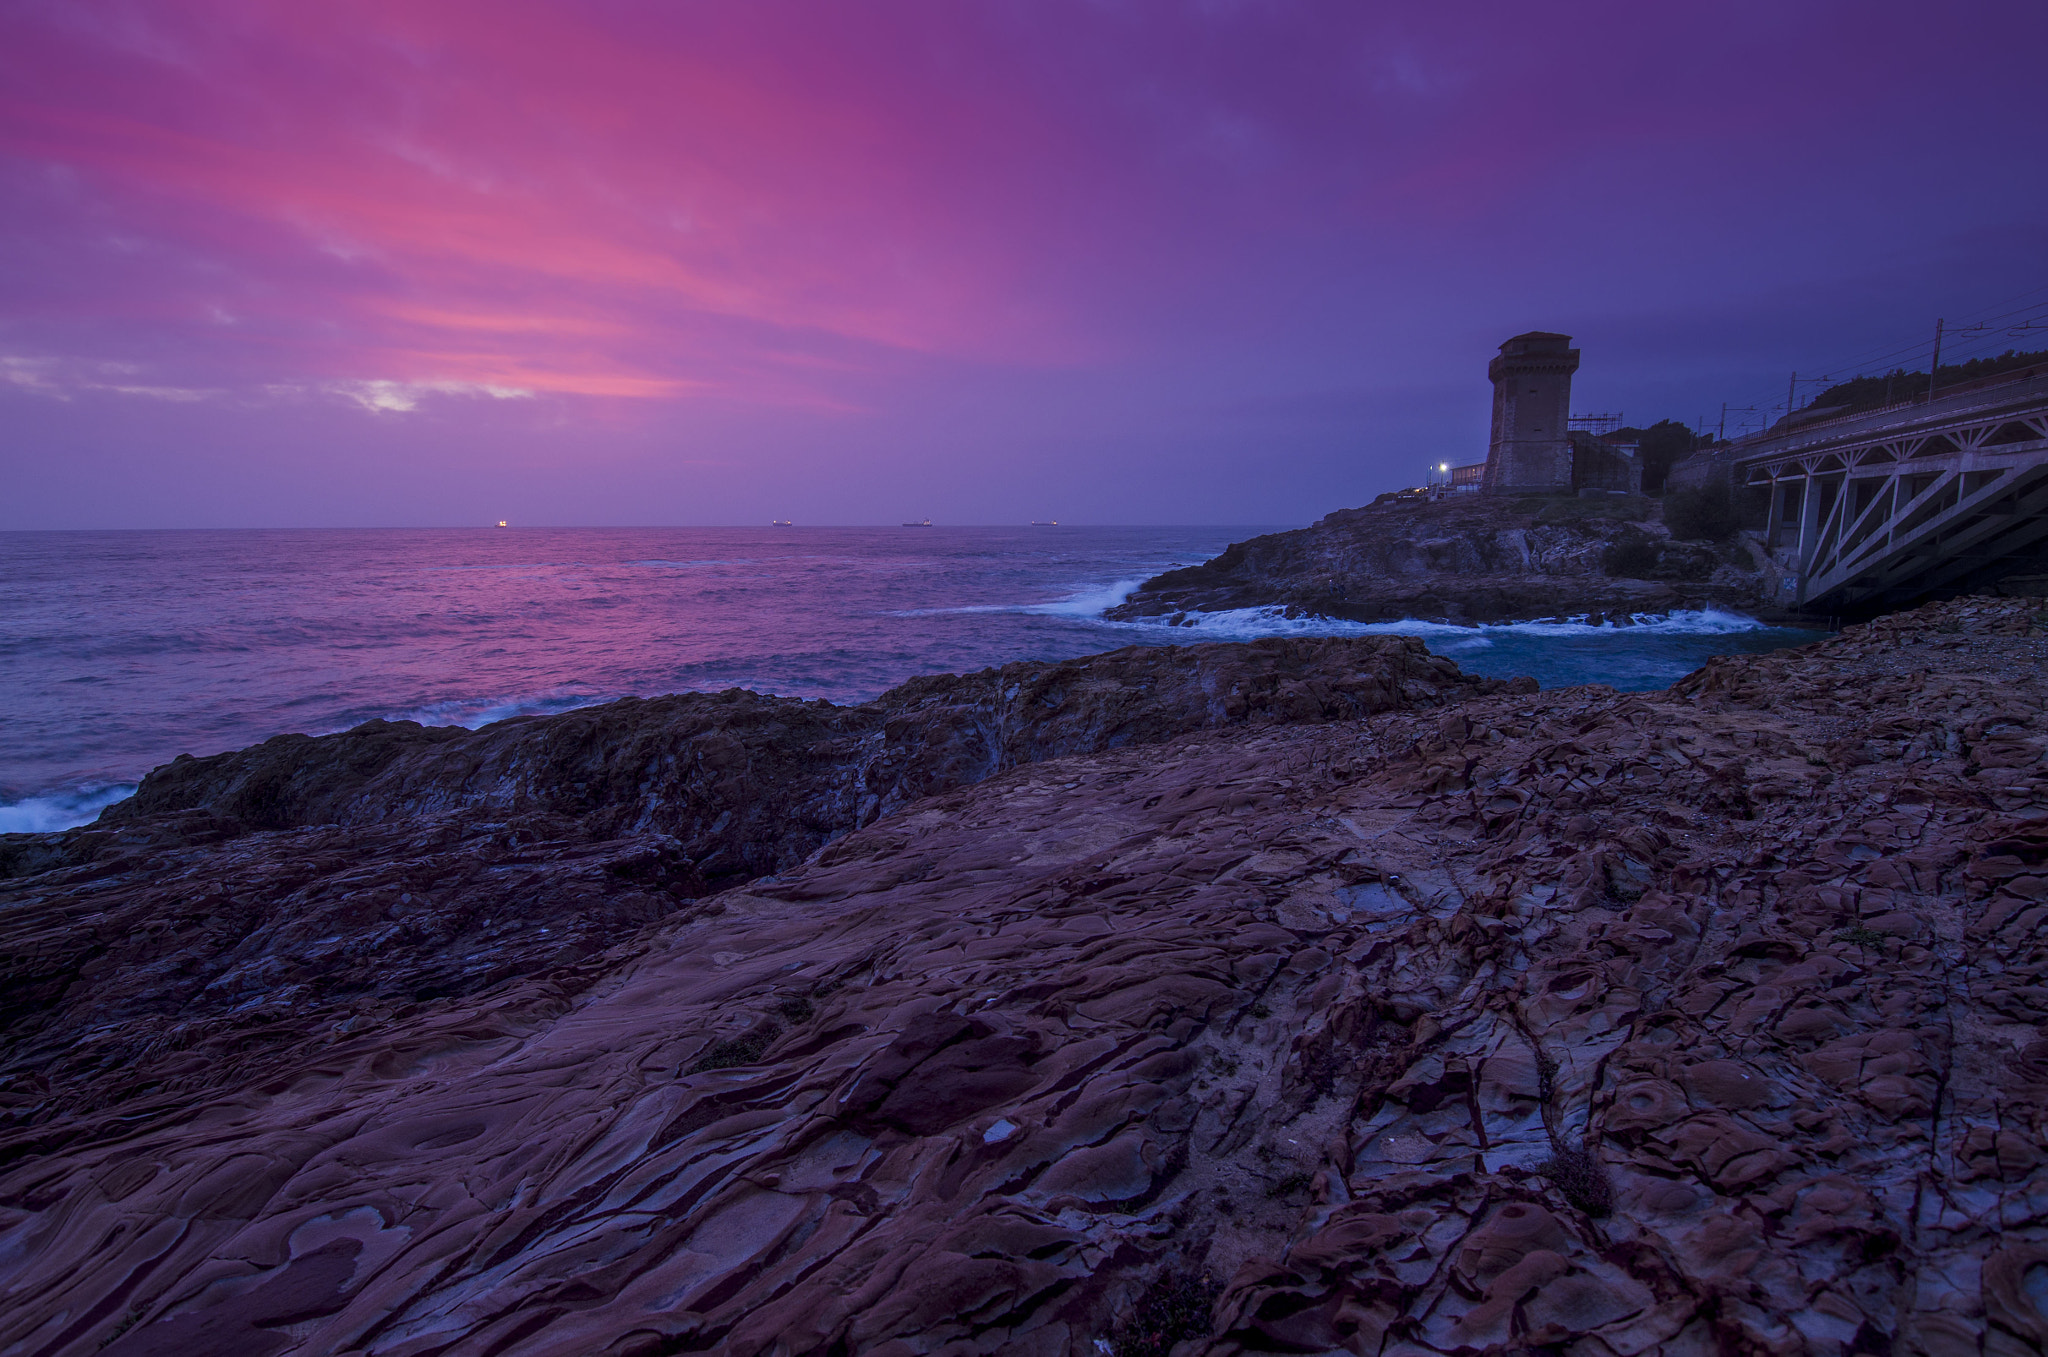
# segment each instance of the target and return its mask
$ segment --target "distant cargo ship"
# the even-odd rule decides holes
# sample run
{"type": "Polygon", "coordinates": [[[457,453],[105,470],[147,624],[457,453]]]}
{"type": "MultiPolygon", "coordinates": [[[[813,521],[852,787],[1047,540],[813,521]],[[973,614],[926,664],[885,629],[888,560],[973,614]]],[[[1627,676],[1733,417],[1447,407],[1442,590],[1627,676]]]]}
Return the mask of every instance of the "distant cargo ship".
{"type": "Polygon", "coordinates": [[[793,526],[793,521],[782,519],[771,520],[771,526],[780,527],[788,527],[793,526]]]}
{"type": "Polygon", "coordinates": [[[928,518],[918,521],[905,521],[900,526],[917,527],[932,527],[934,523],[928,518]]]}
{"type": "Polygon", "coordinates": [[[1030,522],[1030,526],[1058,526],[1058,520],[1034,520],[1030,522]]]}

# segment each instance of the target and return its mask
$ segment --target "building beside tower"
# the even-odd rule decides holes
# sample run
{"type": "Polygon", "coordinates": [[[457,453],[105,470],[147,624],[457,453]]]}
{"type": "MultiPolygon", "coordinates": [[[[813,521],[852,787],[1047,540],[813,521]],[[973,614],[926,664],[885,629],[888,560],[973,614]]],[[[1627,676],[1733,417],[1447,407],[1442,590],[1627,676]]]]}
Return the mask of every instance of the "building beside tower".
{"type": "Polygon", "coordinates": [[[1639,493],[1642,473],[1634,458],[1587,432],[1571,429],[1571,378],[1580,366],[1580,352],[1565,334],[1537,331],[1516,336],[1503,343],[1487,369],[1494,388],[1491,435],[1480,488],[1487,494],[1639,493]]]}

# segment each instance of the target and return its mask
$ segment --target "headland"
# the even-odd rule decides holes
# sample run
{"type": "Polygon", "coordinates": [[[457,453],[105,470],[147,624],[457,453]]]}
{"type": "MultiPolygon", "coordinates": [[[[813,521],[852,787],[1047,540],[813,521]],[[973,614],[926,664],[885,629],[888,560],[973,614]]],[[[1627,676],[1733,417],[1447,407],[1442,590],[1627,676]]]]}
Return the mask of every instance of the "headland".
{"type": "Polygon", "coordinates": [[[1528,495],[1448,494],[1413,491],[1386,493],[1367,506],[1334,512],[1307,528],[1260,536],[1232,546],[1210,561],[1152,577],[1105,615],[1118,620],[1273,607],[1295,614],[1373,623],[1409,619],[1468,625],[1583,615],[1627,625],[1635,616],[1709,607],[1781,622],[1793,616],[1767,604],[1763,588],[1768,559],[1746,534],[1684,540],[1667,525],[1662,500],[1628,493],[1588,498],[1528,495]]]}
{"type": "Polygon", "coordinates": [[[1122,620],[1161,616],[1186,624],[1189,614],[1252,608],[1369,623],[1408,620],[1468,625],[1567,618],[1628,625],[1641,615],[1713,608],[1779,621],[1777,608],[1766,608],[1770,556],[1720,514],[1667,514],[1665,502],[1642,491],[1663,486],[1665,466],[1617,429],[1595,436],[1620,417],[1572,415],[1572,382],[1582,357],[1565,334],[1535,330],[1506,340],[1486,368],[1493,391],[1490,432],[1484,462],[1438,464],[1428,486],[1381,495],[1369,505],[1328,514],[1309,528],[1238,542],[1208,561],[1148,579],[1108,616],[1122,620]]]}

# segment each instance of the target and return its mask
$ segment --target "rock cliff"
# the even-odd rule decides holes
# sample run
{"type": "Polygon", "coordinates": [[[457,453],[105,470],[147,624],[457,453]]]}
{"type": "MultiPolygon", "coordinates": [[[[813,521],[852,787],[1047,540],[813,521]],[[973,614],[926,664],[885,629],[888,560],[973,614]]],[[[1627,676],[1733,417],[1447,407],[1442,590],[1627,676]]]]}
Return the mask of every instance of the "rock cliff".
{"type": "Polygon", "coordinates": [[[1156,576],[1105,615],[1120,620],[1276,606],[1298,614],[1365,622],[1417,619],[1467,624],[1593,614],[1624,621],[1634,614],[1707,607],[1759,614],[1763,560],[1743,542],[1676,541],[1663,524],[1659,501],[1633,495],[1586,500],[1453,495],[1439,501],[1397,492],[1364,507],[1334,512],[1310,527],[1238,542],[1209,562],[1156,576]]]}
{"type": "MultiPolygon", "coordinates": [[[[494,780],[405,816],[348,798],[356,822],[249,829],[226,808],[260,751],[165,778],[158,806],[83,832],[10,841],[0,914],[9,978],[10,1129],[0,1145],[0,1352],[124,1357],[214,1354],[1135,1353],[2024,1353],[2048,1341],[2039,1277],[2048,1260],[2048,958],[2037,938],[2048,904],[2048,647],[2032,603],[1963,601],[1883,620],[1800,650],[1715,662],[1666,693],[1490,691],[1442,681],[1359,718],[1235,721],[1008,766],[902,805],[768,876],[688,902],[638,877],[641,807],[615,822],[542,779],[531,810],[494,780]],[[380,974],[486,954],[528,911],[584,929],[576,948],[505,950],[506,972],[454,994],[383,995],[380,974]],[[351,973],[361,1005],[317,986],[331,970],[351,973]],[[422,936],[474,907],[468,935],[422,936]]],[[[1392,696],[1410,651],[1384,650],[1375,690],[1392,696]]]]}

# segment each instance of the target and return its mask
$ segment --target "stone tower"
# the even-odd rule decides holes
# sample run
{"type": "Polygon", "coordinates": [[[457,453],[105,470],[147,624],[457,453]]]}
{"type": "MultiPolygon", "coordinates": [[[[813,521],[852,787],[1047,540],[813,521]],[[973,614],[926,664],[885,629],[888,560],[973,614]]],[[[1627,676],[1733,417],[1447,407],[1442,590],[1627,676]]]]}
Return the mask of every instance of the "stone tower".
{"type": "Polygon", "coordinates": [[[1495,389],[1490,443],[1482,487],[1486,493],[1550,492],[1570,493],[1573,486],[1573,449],[1568,430],[1571,380],[1580,363],[1580,351],[1570,347],[1569,335],[1533,331],[1507,340],[1488,368],[1495,389]]]}

